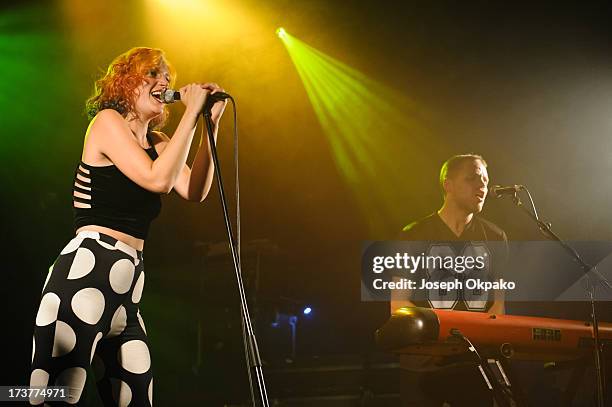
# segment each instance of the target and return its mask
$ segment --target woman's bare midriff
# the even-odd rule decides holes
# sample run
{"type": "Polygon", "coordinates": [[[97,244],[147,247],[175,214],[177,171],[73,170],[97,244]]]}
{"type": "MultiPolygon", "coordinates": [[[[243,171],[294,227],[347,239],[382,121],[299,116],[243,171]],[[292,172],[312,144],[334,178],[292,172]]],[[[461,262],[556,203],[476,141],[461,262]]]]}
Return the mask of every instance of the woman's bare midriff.
{"type": "Polygon", "coordinates": [[[87,225],[79,228],[76,232],[77,234],[82,231],[94,231],[102,233],[110,236],[114,238],[127,244],[133,248],[137,250],[142,251],[144,247],[144,240],[132,236],[109,228],[96,225],[87,225]]]}

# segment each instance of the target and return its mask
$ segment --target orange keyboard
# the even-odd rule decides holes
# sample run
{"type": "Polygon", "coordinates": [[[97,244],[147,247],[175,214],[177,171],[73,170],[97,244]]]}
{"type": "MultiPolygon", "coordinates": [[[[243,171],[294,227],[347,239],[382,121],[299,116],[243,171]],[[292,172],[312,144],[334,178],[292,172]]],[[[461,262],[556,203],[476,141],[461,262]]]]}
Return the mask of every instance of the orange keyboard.
{"type": "MultiPolygon", "coordinates": [[[[474,344],[481,353],[488,356],[494,355],[521,360],[536,360],[555,361],[572,360],[593,354],[593,330],[590,322],[558,319],[509,315],[499,315],[476,312],[440,310],[414,307],[399,308],[384,325],[376,332],[377,342],[382,349],[403,354],[438,355],[453,355],[467,352],[465,343],[452,335],[450,330],[457,329],[474,344]]],[[[599,327],[600,342],[612,347],[612,323],[600,322],[599,327]]]]}

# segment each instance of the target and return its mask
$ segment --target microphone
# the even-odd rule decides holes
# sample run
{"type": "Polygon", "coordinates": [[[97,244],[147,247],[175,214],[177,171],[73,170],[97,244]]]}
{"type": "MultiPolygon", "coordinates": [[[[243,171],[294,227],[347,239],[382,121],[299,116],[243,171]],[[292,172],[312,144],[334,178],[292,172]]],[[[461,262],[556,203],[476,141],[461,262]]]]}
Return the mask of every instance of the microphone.
{"type": "Polygon", "coordinates": [[[524,189],[524,185],[516,185],[506,186],[494,185],[494,186],[490,188],[490,192],[492,193],[495,198],[499,198],[503,196],[504,195],[513,195],[520,191],[524,189]]]}
{"type": "MultiPolygon", "coordinates": [[[[166,104],[170,104],[175,102],[181,99],[180,96],[180,92],[172,89],[168,89],[161,92],[160,97],[161,101],[166,104]]],[[[207,95],[207,99],[206,104],[214,103],[220,101],[222,101],[231,97],[230,95],[224,92],[215,92],[217,93],[207,95]]]]}
{"type": "Polygon", "coordinates": [[[166,104],[170,104],[180,100],[180,92],[176,91],[172,89],[168,89],[166,90],[161,92],[160,96],[160,100],[164,103],[166,104]]]}

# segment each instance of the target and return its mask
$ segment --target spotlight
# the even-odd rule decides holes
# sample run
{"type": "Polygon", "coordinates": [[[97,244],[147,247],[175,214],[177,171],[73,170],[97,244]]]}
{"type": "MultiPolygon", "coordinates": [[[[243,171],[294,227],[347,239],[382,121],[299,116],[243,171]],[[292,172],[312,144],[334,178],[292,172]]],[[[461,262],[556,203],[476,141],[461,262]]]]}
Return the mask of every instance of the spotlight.
{"type": "Polygon", "coordinates": [[[305,315],[309,315],[312,311],[312,308],[310,307],[305,307],[303,310],[303,314],[305,315]]]}
{"type": "Polygon", "coordinates": [[[287,34],[284,28],[280,27],[276,30],[276,32],[277,36],[282,39],[283,39],[287,38],[287,34]]]}

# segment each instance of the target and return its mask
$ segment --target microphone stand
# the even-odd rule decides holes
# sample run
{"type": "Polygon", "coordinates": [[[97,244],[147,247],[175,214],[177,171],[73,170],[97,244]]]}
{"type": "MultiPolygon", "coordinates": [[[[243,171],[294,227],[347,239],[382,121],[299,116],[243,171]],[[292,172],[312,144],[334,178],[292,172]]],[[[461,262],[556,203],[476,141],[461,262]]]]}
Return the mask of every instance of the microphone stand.
{"type": "Polygon", "coordinates": [[[249,368],[247,372],[249,381],[252,402],[254,407],[258,406],[269,407],[269,403],[263,373],[262,363],[248,308],[247,298],[245,292],[241,270],[240,255],[236,247],[236,243],[231,224],[224,189],[220,165],[218,158],[214,136],[214,128],[211,115],[211,108],[215,101],[211,101],[210,94],[202,112],[206,125],[214,166],[224,218],[239,293],[241,309],[241,314],[244,342],[246,360],[249,368]],[[255,374],[257,386],[257,401],[253,385],[252,374],[255,374]]]}
{"type": "MultiPolygon", "coordinates": [[[[475,358],[478,363],[478,368],[485,382],[491,391],[496,404],[501,407],[523,406],[521,401],[517,400],[513,393],[499,382],[495,374],[485,358],[481,356],[477,349],[469,339],[463,335],[459,329],[453,328],[450,331],[451,336],[455,337],[463,341],[467,346],[469,351],[473,353],[475,358]]],[[[499,369],[500,373],[506,382],[507,387],[510,385],[505,376],[503,370],[500,366],[499,369]]]]}
{"type": "Polygon", "coordinates": [[[595,298],[595,288],[598,283],[609,289],[612,289],[612,285],[602,276],[598,272],[595,267],[585,262],[577,251],[559,237],[556,233],[551,230],[551,224],[541,221],[536,211],[534,202],[529,191],[522,185],[520,189],[525,191],[532,206],[533,212],[529,211],[523,204],[517,192],[514,193],[513,198],[514,204],[530,217],[537,225],[544,236],[550,240],[555,241],[564,249],[581,268],[587,279],[587,285],[586,289],[589,295],[589,300],[591,308],[591,322],[594,340],[595,356],[595,366],[597,381],[597,387],[598,407],[604,407],[605,388],[602,369],[601,349],[598,325],[598,319],[596,315],[595,298]],[[589,272],[593,270],[592,274],[599,281],[593,282],[590,277],[589,272]]]}

